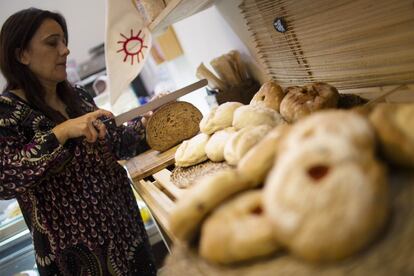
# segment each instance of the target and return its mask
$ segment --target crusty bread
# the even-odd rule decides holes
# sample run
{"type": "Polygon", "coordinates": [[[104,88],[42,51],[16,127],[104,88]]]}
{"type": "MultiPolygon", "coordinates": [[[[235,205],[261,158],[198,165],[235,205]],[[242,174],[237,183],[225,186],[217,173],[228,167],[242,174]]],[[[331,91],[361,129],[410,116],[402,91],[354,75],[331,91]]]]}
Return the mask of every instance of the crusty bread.
{"type": "Polygon", "coordinates": [[[280,105],[280,113],[287,122],[292,123],[312,113],[322,109],[335,108],[337,105],[339,94],[336,88],[326,83],[312,83],[302,87],[296,86],[286,88],[286,94],[280,105]]]}
{"type": "Polygon", "coordinates": [[[164,151],[178,144],[184,140],[191,138],[199,132],[199,124],[202,118],[201,112],[193,105],[187,102],[171,102],[164,105],[155,111],[148,121],[146,129],[146,139],[148,144],[153,150],[164,151]]]}
{"type": "Polygon", "coordinates": [[[279,110],[280,104],[285,94],[285,93],[281,87],[274,81],[268,81],[262,85],[260,89],[253,97],[250,103],[251,104],[260,104],[279,112],[279,110]]]}

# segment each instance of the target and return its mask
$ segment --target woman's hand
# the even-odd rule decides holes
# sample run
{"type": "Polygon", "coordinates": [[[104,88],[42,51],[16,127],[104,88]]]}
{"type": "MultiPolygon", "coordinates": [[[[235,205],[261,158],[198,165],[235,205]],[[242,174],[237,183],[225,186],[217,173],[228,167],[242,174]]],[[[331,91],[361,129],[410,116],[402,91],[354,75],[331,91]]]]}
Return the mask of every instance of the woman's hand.
{"type": "Polygon", "coordinates": [[[105,110],[100,109],[93,112],[88,113],[82,116],[72,119],[70,119],[58,125],[52,129],[57,138],[59,142],[63,145],[68,139],[81,137],[85,137],[89,143],[94,143],[98,138],[103,139],[106,134],[106,127],[98,118],[105,116],[106,117],[112,118],[114,117],[112,113],[105,110]]]}

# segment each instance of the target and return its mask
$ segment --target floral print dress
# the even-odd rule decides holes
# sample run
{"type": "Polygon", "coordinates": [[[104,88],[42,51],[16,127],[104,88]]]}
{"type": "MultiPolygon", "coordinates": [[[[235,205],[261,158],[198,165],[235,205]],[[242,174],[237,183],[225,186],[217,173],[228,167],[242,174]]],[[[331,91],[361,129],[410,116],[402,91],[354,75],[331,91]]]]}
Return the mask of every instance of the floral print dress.
{"type": "MultiPolygon", "coordinates": [[[[107,132],[107,138],[92,144],[83,139],[71,139],[62,147],[51,130],[56,124],[30,105],[10,92],[0,95],[0,199],[16,198],[19,204],[33,240],[36,261],[40,275],[157,275],[147,235],[125,170],[116,161],[133,156],[147,149],[145,141],[145,131],[139,121],[107,132]]],[[[96,109],[92,98],[82,89],[76,88],[83,102],[82,107],[86,113],[96,109]]]]}

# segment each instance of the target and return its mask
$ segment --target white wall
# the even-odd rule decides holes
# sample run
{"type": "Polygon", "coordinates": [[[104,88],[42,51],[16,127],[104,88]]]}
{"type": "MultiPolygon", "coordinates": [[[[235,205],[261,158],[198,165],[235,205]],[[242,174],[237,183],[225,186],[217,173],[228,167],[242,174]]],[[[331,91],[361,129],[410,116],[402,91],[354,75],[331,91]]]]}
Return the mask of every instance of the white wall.
{"type": "MultiPolygon", "coordinates": [[[[33,7],[60,12],[65,18],[67,22],[69,35],[69,48],[71,52],[68,59],[74,59],[78,64],[88,59],[88,50],[104,41],[105,27],[105,0],[16,0],[0,0],[0,27],[9,16],[18,11],[26,8],[33,7]]],[[[0,88],[5,84],[4,80],[0,75],[0,88]]]]}
{"type": "MultiPolygon", "coordinates": [[[[252,63],[253,59],[248,49],[244,43],[236,34],[228,23],[223,17],[218,8],[221,2],[225,2],[231,5],[229,8],[234,9],[237,14],[239,0],[225,0],[217,2],[217,6],[213,6],[203,11],[174,24],[175,31],[185,54],[185,58],[181,58],[169,63],[175,80],[179,80],[179,86],[183,86],[184,82],[189,83],[198,79],[195,77],[196,69],[202,61],[211,71],[210,61],[215,58],[232,50],[238,50],[241,54],[243,60],[248,63],[252,63]]],[[[205,92],[199,91],[186,96],[182,99],[192,102],[200,109],[204,115],[209,108],[205,99],[205,92]]]]}
{"type": "MultiPolygon", "coordinates": [[[[196,69],[201,62],[211,69],[209,62],[214,58],[234,49],[238,50],[245,61],[250,64],[255,64],[254,59],[245,44],[247,32],[240,34],[240,30],[244,30],[242,19],[237,7],[242,0],[221,0],[208,9],[174,24],[175,31],[183,49],[185,55],[171,62],[166,65],[174,80],[176,89],[197,80],[195,76],[196,69]],[[233,30],[237,24],[238,34],[233,30]],[[231,19],[228,23],[224,18],[231,19]]],[[[68,23],[69,37],[69,47],[71,51],[69,58],[75,59],[78,64],[88,59],[88,50],[104,41],[105,13],[105,0],[100,0],[0,0],[0,25],[13,13],[19,10],[33,6],[40,8],[58,11],[64,15],[68,23]]],[[[205,93],[201,90],[183,98],[193,103],[204,113],[209,109],[204,97],[205,93]]]]}

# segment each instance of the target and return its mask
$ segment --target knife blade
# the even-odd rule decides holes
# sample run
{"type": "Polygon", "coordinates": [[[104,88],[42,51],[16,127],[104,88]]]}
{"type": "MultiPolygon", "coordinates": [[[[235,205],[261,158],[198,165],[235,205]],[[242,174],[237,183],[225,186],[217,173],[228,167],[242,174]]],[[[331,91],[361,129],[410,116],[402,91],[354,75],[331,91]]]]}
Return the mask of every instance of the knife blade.
{"type": "Polygon", "coordinates": [[[163,105],[187,94],[203,87],[209,83],[205,78],[201,80],[196,82],[177,90],[166,95],[162,97],[149,102],[144,105],[138,107],[126,112],[119,115],[114,118],[108,118],[101,120],[107,127],[111,128],[122,125],[123,123],[131,120],[137,117],[155,109],[163,105]]]}

